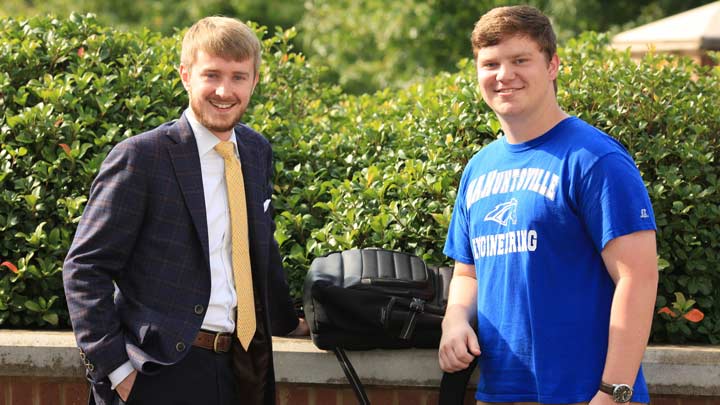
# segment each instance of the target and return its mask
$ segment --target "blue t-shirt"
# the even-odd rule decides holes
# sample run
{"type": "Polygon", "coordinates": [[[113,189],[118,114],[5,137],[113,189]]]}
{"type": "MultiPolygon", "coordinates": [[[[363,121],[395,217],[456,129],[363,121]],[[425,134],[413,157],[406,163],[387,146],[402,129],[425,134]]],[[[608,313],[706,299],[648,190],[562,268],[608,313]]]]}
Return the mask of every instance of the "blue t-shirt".
{"type": "MultiPolygon", "coordinates": [[[[569,117],[541,136],[523,144],[509,144],[504,137],[486,146],[471,159],[463,173],[444,251],[446,255],[460,262],[475,265],[478,287],[478,334],[482,353],[479,358],[480,375],[475,399],[490,402],[512,402],[569,403],[589,401],[598,390],[606,358],[610,313],[614,284],[602,262],[601,251],[611,239],[638,231],[655,229],[654,213],[643,181],[632,159],[620,143],[578,118],[569,117]]],[[[641,369],[635,382],[633,402],[650,402],[645,381],[641,369]]]]}

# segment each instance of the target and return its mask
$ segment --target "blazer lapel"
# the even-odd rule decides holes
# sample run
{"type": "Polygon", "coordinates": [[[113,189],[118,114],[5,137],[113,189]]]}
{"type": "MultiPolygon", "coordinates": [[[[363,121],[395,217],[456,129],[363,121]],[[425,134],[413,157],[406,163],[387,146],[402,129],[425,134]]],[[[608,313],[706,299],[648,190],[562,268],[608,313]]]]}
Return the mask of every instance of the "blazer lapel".
{"type": "Polygon", "coordinates": [[[173,140],[174,144],[168,147],[177,180],[180,186],[186,204],[188,208],[198,237],[204,252],[206,265],[209,270],[209,249],[207,221],[200,161],[196,141],[191,128],[184,114],[181,118],[168,128],[166,135],[173,140]]]}

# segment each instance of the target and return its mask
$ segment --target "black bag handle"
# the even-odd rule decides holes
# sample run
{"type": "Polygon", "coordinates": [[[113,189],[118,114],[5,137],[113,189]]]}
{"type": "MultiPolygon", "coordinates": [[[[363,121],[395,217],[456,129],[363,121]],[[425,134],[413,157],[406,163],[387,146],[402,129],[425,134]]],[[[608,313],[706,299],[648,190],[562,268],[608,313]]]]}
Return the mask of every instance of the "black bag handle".
{"type": "Polygon", "coordinates": [[[453,373],[443,372],[439,393],[438,405],[463,405],[465,402],[465,396],[470,378],[476,367],[477,362],[477,358],[475,358],[466,369],[458,371],[453,373]]]}
{"type": "Polygon", "coordinates": [[[333,350],[339,362],[348,381],[352,387],[360,405],[371,405],[363,385],[355,370],[347,356],[345,350],[336,346],[333,350]]]}
{"type": "MultiPolygon", "coordinates": [[[[476,367],[477,361],[476,357],[467,368],[453,373],[444,372],[440,384],[438,405],[463,405],[468,384],[471,376],[476,367]]],[[[371,405],[361,381],[345,352],[341,347],[335,347],[333,351],[339,362],[348,381],[349,382],[360,405],[371,405]]]]}

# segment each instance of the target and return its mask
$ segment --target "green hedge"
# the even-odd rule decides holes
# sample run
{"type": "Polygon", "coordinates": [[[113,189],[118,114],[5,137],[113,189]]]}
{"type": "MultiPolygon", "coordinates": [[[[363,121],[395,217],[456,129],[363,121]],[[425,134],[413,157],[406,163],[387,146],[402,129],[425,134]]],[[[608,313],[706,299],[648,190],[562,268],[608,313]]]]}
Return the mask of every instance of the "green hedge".
{"type": "MultiPolygon", "coordinates": [[[[376,246],[413,252],[431,263],[446,263],[442,248],[462,167],[474,153],[497,136],[500,125],[478,96],[471,61],[460,61],[458,74],[442,74],[400,92],[382,91],[372,95],[350,96],[319,84],[323,69],[312,67],[288,45],[296,33],[290,30],[269,35],[259,26],[266,48],[260,85],[246,120],[272,140],[276,157],[275,196],[277,233],[294,294],[299,296],[305,271],[313,257],[344,248],[376,246]]],[[[94,18],[73,15],[68,22],[42,18],[26,21],[0,20],[0,145],[0,261],[17,265],[18,273],[0,266],[0,325],[7,327],[68,327],[59,272],[93,178],[104,156],[117,141],[177,117],[188,102],[176,73],[179,37],[165,38],[149,32],[120,33],[98,25],[94,18]]],[[[720,342],[720,274],[717,270],[720,230],[717,157],[720,114],[715,105],[720,96],[720,73],[680,59],[651,55],[638,65],[626,54],[607,51],[607,37],[587,34],[560,51],[564,62],[559,95],[564,108],[618,137],[630,149],[648,185],[657,216],[661,278],[657,308],[674,305],[683,313],[695,307],[706,315],[699,323],[661,313],[655,320],[652,339],[656,342],[720,342]]]]}

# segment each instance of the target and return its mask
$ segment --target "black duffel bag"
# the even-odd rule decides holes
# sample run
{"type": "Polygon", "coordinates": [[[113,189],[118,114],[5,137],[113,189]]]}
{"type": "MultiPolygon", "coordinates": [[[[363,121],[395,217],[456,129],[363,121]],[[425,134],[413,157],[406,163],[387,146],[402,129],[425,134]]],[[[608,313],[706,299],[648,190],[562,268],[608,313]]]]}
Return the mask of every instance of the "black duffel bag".
{"type": "Polygon", "coordinates": [[[303,305],[313,341],[318,348],[331,350],[338,346],[351,350],[407,348],[411,347],[428,348],[438,348],[441,332],[440,326],[445,309],[448,286],[452,272],[451,268],[430,268],[417,256],[404,253],[379,249],[357,249],[333,253],[314,259],[305,280],[303,305]]]}
{"type": "MultiPolygon", "coordinates": [[[[369,404],[365,391],[344,350],[392,349],[403,348],[437,348],[441,337],[441,323],[446,307],[452,268],[448,267],[429,267],[419,257],[405,253],[372,248],[368,249],[356,249],[333,253],[314,259],[306,276],[304,287],[303,306],[313,342],[318,348],[333,351],[341,365],[361,404],[369,404]]],[[[446,395],[441,391],[441,403],[451,403],[442,399],[447,395],[459,394],[461,399],[467,382],[467,377],[447,379],[453,374],[445,374],[443,378],[443,385],[447,386],[446,395]]]]}

